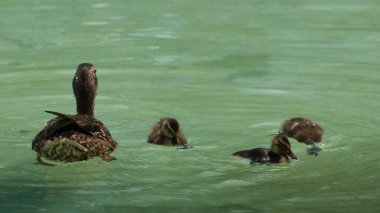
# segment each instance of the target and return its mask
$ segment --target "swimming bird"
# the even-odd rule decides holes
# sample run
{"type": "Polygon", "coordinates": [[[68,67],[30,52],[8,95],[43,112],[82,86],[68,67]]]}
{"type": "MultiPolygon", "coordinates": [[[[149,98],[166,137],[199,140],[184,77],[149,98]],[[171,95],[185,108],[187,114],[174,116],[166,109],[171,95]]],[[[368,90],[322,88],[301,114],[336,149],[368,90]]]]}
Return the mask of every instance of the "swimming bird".
{"type": "Polygon", "coordinates": [[[319,124],[312,121],[308,119],[299,117],[295,117],[288,120],[287,120],[283,123],[282,130],[287,136],[295,139],[299,142],[304,143],[308,145],[311,145],[315,143],[321,142],[323,133],[323,129],[322,128],[319,124]]]}
{"type": "Polygon", "coordinates": [[[289,157],[293,159],[297,159],[297,158],[293,153],[289,142],[288,139],[284,133],[280,133],[274,137],[272,141],[271,149],[263,148],[255,148],[250,150],[246,150],[240,151],[233,153],[234,156],[238,156],[250,159],[252,164],[257,163],[281,163],[290,162],[289,157]]]}
{"type": "Polygon", "coordinates": [[[180,126],[178,122],[175,118],[167,117],[163,117],[165,118],[162,118],[156,123],[148,137],[148,143],[159,144],[157,145],[176,146],[185,146],[187,145],[187,141],[180,128],[180,126]]]}
{"type": "Polygon", "coordinates": [[[299,142],[306,144],[308,146],[307,151],[308,154],[316,156],[319,155],[320,151],[322,150],[320,143],[322,139],[323,131],[322,127],[319,124],[312,121],[308,119],[299,117],[295,117],[288,120],[283,123],[282,130],[287,136],[293,138],[299,142]]]}
{"type": "Polygon", "coordinates": [[[100,156],[102,160],[108,161],[116,159],[109,154],[117,147],[117,142],[113,140],[112,136],[106,126],[100,121],[94,118],[94,113],[95,97],[97,92],[98,82],[96,74],[96,69],[94,65],[87,63],[82,63],[77,68],[72,84],[73,90],[76,100],[77,110],[77,114],[71,115],[50,111],[45,112],[58,116],[47,122],[46,126],[35,136],[32,142],[32,149],[38,153],[36,158],[39,163],[43,163],[41,156],[49,160],[53,160],[67,162],[86,160],[95,156],[100,156]]]}

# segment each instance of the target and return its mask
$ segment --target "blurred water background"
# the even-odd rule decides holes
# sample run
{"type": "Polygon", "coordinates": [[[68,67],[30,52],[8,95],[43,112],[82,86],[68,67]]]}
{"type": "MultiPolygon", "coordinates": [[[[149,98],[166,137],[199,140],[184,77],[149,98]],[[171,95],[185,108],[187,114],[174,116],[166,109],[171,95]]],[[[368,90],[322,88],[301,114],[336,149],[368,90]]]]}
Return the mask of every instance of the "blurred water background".
{"type": "Polygon", "coordinates": [[[0,5],[0,205],[2,212],[278,212],[379,212],[380,190],[379,137],[380,1],[327,0],[313,1],[289,0],[221,0],[195,1],[175,0],[146,1],[130,0],[93,1],[1,0],[0,5]],[[48,167],[35,164],[35,154],[31,149],[31,142],[34,136],[52,116],[42,111],[49,110],[75,114],[75,100],[72,93],[71,82],[77,65],[83,62],[94,63],[98,71],[99,86],[94,115],[107,125],[119,145],[114,155],[118,160],[108,163],[96,158],[89,161],[48,167]],[[295,116],[303,116],[319,122],[325,129],[323,152],[318,156],[307,155],[305,146],[292,140],[292,149],[299,159],[288,164],[251,166],[248,160],[230,156],[235,151],[257,147],[270,147],[271,135],[279,132],[282,121],[295,116]],[[154,124],[162,116],[176,116],[193,148],[185,150],[146,144],[147,135],[154,124]]]}

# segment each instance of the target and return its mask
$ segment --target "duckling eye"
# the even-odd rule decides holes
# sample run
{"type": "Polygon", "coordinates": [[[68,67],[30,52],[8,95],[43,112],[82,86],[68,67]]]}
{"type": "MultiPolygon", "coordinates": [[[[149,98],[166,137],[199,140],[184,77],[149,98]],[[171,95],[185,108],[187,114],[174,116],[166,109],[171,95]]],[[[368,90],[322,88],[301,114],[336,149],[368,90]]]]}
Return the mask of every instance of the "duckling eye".
{"type": "Polygon", "coordinates": [[[284,149],[289,149],[289,147],[283,144],[279,144],[280,147],[284,149]]]}

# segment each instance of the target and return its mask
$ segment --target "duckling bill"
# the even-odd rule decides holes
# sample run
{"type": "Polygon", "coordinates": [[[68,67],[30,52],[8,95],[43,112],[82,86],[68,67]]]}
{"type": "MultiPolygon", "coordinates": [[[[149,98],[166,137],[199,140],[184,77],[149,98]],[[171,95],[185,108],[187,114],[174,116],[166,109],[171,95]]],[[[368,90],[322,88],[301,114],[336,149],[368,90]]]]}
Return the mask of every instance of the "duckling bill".
{"type": "Polygon", "coordinates": [[[297,157],[293,154],[289,141],[284,133],[280,133],[274,137],[272,141],[271,149],[263,148],[255,148],[253,149],[240,151],[233,153],[234,156],[238,156],[250,159],[252,164],[255,163],[283,163],[288,162],[290,161],[289,157],[293,159],[297,159],[297,157]]]}
{"type": "Polygon", "coordinates": [[[148,137],[148,143],[151,143],[159,145],[174,146],[185,146],[187,145],[187,141],[180,128],[179,122],[174,118],[168,117],[164,117],[159,120],[152,129],[148,137]]]}
{"type": "Polygon", "coordinates": [[[96,69],[93,64],[84,63],[79,65],[75,74],[72,85],[77,105],[77,114],[73,115],[69,115],[57,112],[47,111],[45,112],[58,116],[47,122],[46,126],[36,135],[32,142],[32,149],[37,152],[37,161],[43,163],[41,157],[52,160],[67,162],[86,160],[95,156],[99,156],[104,160],[108,161],[116,159],[109,154],[116,148],[117,144],[113,139],[109,131],[105,125],[94,117],[94,110],[95,98],[97,90],[98,82],[96,74],[96,69]]]}

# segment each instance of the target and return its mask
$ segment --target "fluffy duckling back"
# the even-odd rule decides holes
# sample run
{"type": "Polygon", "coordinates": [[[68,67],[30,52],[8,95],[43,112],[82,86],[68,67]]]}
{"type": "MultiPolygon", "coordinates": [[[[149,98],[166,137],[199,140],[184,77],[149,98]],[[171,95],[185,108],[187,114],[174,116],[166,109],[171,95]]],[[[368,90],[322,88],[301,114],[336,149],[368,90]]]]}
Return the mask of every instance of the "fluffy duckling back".
{"type": "Polygon", "coordinates": [[[271,149],[263,148],[255,148],[250,150],[246,150],[240,151],[233,153],[234,156],[238,156],[251,159],[251,163],[281,163],[290,162],[289,157],[293,159],[297,159],[297,158],[293,153],[289,142],[285,134],[284,133],[280,133],[274,137],[272,141],[271,149]]]}
{"type": "Polygon", "coordinates": [[[77,114],[73,115],[68,115],[56,112],[46,111],[57,116],[57,117],[47,122],[46,126],[36,135],[32,142],[32,149],[37,152],[37,162],[44,163],[40,158],[43,157],[49,160],[54,160],[68,162],[86,160],[94,156],[98,156],[107,161],[116,159],[108,155],[116,148],[117,144],[113,139],[107,128],[104,124],[93,117],[94,111],[94,103],[98,84],[95,67],[92,64],[84,63],[79,65],[73,80],[73,90],[76,98],[77,106],[77,114]]]}
{"type": "Polygon", "coordinates": [[[163,117],[165,118],[162,118],[156,123],[148,137],[148,143],[159,144],[157,145],[176,146],[185,146],[187,145],[187,141],[180,128],[180,126],[178,122],[175,118],[167,117],[163,117]]]}
{"type": "Polygon", "coordinates": [[[322,141],[323,130],[322,128],[319,124],[312,121],[308,119],[299,117],[295,117],[297,118],[292,118],[288,120],[283,123],[282,130],[287,136],[295,139],[299,142],[304,143],[310,145],[314,144],[315,141],[317,143],[322,141]]]}

